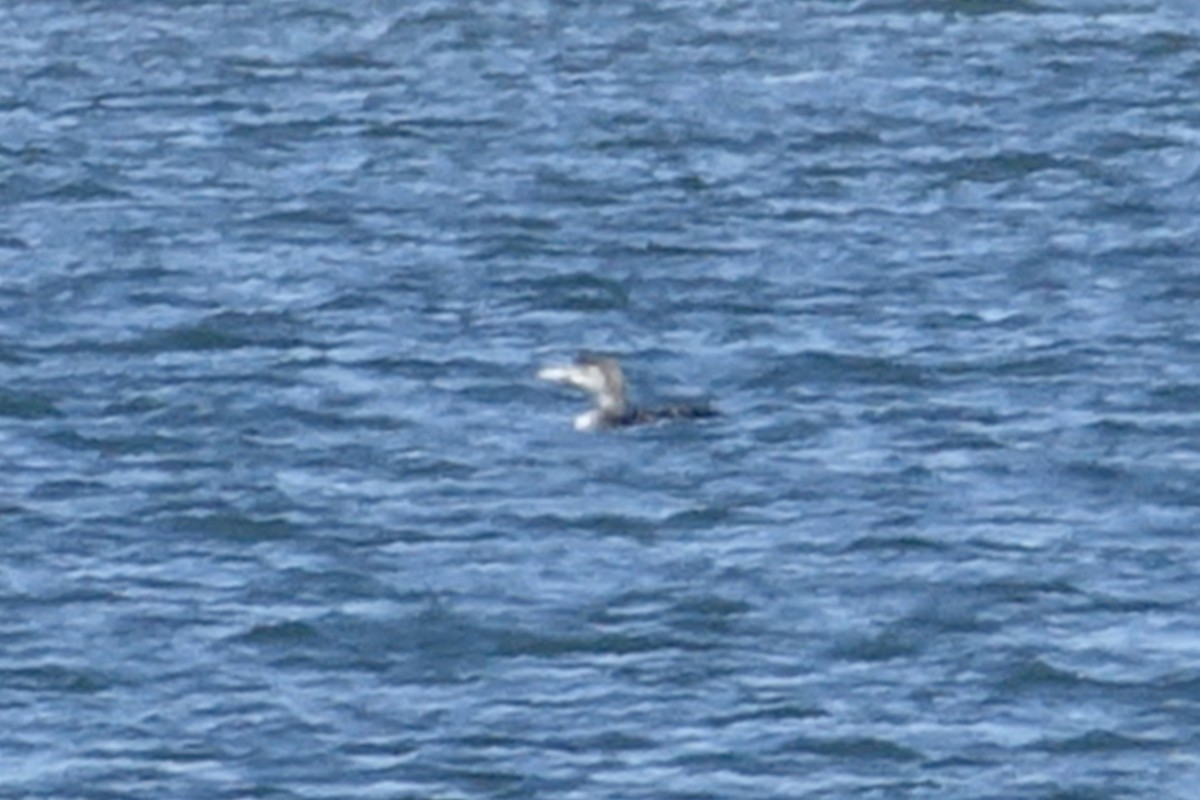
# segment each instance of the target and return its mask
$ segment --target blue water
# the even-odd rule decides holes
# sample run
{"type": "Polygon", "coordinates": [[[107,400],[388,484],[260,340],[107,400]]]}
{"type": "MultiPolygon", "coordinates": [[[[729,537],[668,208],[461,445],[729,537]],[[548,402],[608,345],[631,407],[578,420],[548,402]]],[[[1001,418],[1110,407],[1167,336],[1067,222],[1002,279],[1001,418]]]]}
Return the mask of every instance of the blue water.
{"type": "Polygon", "coordinates": [[[1192,799],[1200,776],[1200,24],[1193,3],[1146,0],[737,1],[195,0],[29,0],[0,7],[0,739],[0,798],[717,798],[1192,799]],[[641,401],[709,400],[720,419],[589,435],[571,429],[584,401],[533,377],[583,348],[619,354],[641,401]]]}

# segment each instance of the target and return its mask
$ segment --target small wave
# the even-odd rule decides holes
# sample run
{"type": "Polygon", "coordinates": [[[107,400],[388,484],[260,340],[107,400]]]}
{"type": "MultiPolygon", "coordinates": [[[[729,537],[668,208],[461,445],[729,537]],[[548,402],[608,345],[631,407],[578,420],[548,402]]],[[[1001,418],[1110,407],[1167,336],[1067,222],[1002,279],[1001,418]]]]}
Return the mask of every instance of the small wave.
{"type": "Polygon", "coordinates": [[[865,737],[821,738],[801,736],[792,739],[780,748],[780,752],[800,752],[820,756],[861,760],[902,762],[925,761],[924,755],[916,750],[885,739],[865,737]]]}
{"type": "Polygon", "coordinates": [[[1163,750],[1173,746],[1171,742],[1140,737],[1134,737],[1107,730],[1095,729],[1080,735],[1057,739],[1046,739],[1030,746],[1030,749],[1054,753],[1067,754],[1112,753],[1134,751],[1163,750]]]}
{"type": "Polygon", "coordinates": [[[31,393],[15,392],[0,389],[0,417],[28,420],[62,417],[62,413],[53,401],[43,395],[31,393]]]}

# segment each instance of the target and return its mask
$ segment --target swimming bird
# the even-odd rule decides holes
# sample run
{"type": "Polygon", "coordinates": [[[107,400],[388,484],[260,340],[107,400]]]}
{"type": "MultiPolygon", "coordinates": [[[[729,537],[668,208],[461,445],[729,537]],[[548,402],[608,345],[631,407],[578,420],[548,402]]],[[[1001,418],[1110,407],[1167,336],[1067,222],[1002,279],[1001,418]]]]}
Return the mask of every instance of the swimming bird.
{"type": "Polygon", "coordinates": [[[572,386],[590,393],[595,401],[595,408],[575,418],[574,428],[581,431],[624,427],[676,419],[696,419],[716,416],[718,412],[709,405],[696,406],[679,404],[649,409],[635,408],[628,403],[625,377],[617,360],[611,357],[586,354],[580,354],[572,365],[544,367],[536,374],[539,379],[572,386]]]}

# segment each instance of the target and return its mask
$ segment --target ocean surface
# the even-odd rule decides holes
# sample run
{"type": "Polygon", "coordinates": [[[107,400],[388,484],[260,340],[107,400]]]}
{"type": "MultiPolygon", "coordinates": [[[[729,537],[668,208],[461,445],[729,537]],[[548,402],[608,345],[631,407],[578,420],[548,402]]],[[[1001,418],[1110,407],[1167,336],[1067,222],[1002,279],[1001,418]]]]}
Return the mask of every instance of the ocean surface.
{"type": "Polygon", "coordinates": [[[1195,3],[1164,0],[280,0],[25,0],[0,6],[0,799],[759,800],[763,799],[1194,800],[1200,775],[1200,24],[1195,3]],[[711,401],[720,418],[587,435],[571,428],[587,401],[534,375],[585,350],[619,355],[640,402],[711,401]]]}

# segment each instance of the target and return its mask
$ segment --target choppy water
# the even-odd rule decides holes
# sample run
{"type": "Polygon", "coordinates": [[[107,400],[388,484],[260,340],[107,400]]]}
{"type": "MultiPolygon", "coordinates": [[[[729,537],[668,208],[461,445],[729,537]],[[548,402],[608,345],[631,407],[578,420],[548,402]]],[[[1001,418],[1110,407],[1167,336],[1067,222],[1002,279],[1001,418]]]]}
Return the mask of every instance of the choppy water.
{"type": "Polygon", "coordinates": [[[1200,20],[1189,2],[905,2],[474,2],[27,1],[0,8],[0,743],[0,798],[1191,798],[1200,775],[1200,368],[1200,201],[1200,20]],[[621,354],[643,399],[709,397],[726,413],[719,421],[587,436],[570,429],[582,402],[532,379],[535,370],[585,347],[621,354]]]}

